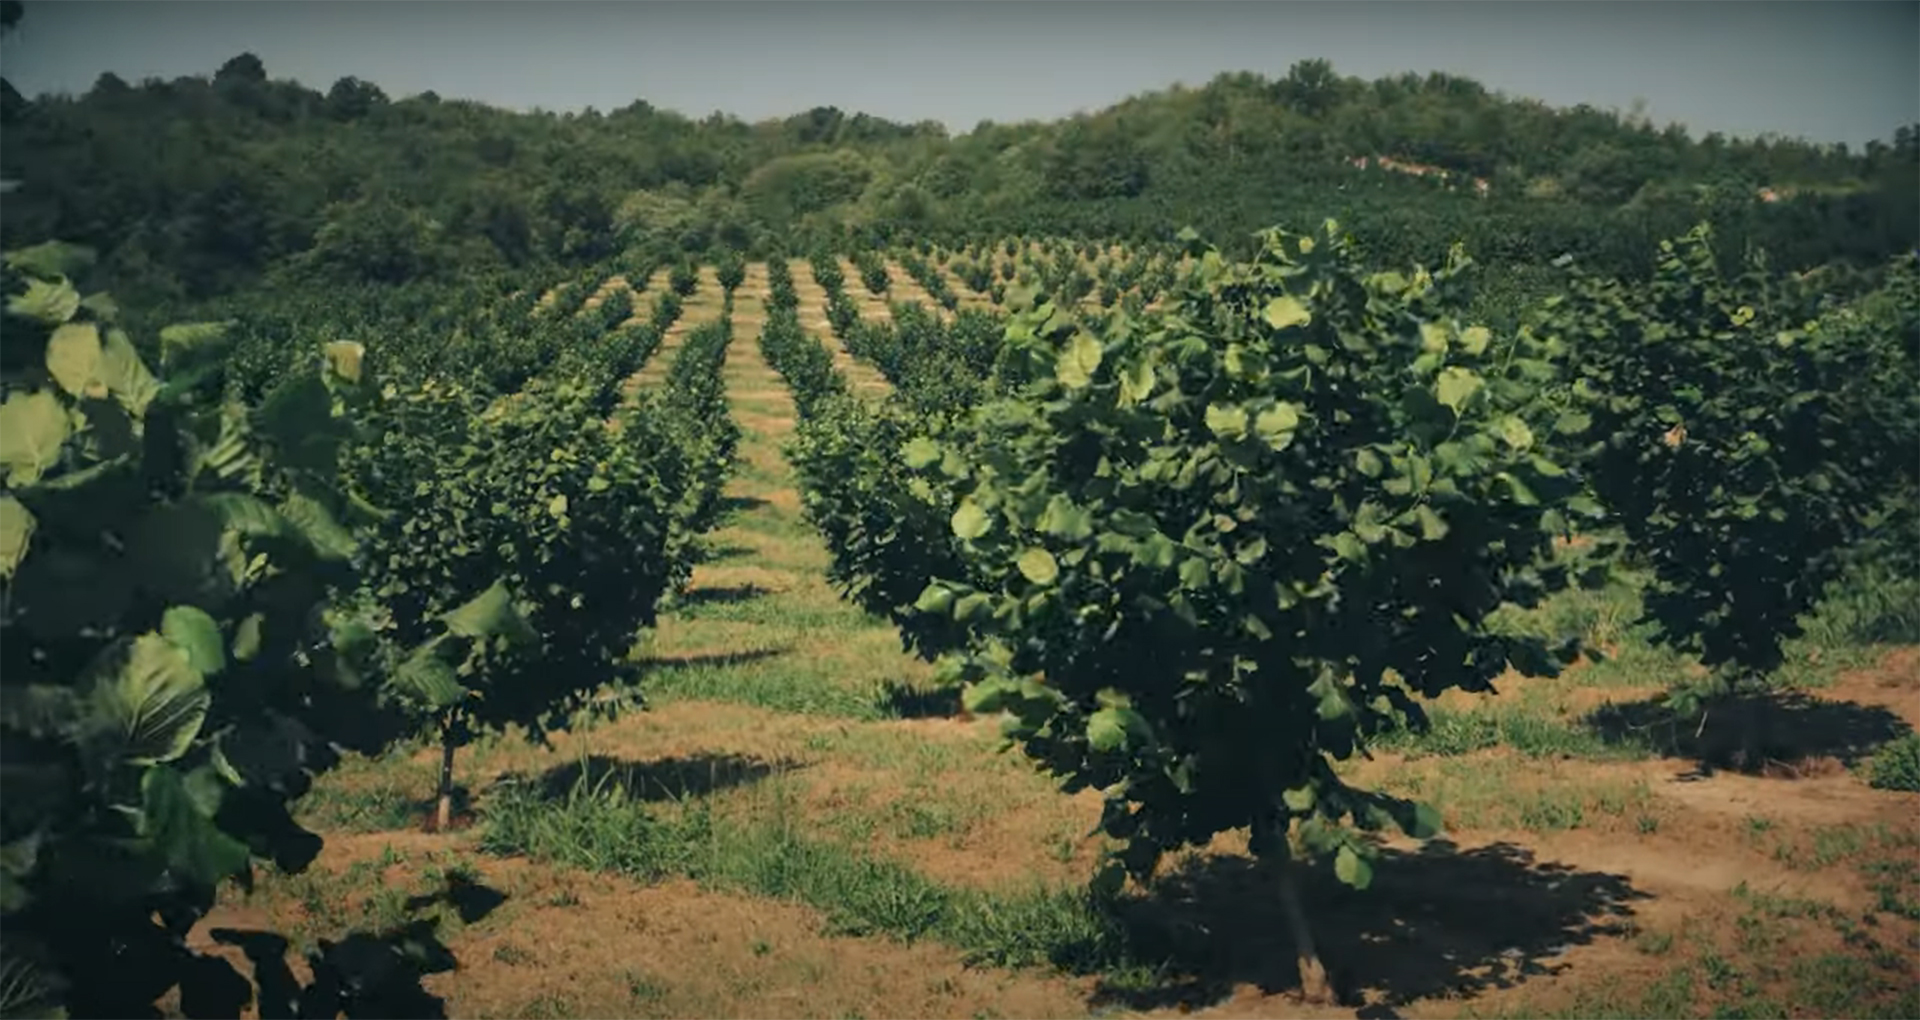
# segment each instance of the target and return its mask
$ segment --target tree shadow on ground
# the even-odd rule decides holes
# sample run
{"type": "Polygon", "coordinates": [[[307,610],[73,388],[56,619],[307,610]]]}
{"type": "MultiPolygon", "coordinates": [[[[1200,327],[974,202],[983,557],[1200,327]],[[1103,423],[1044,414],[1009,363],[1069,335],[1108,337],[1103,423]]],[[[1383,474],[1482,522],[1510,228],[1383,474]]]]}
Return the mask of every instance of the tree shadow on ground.
{"type": "Polygon", "coordinates": [[[749,583],[740,585],[693,588],[680,595],[677,601],[683,606],[689,607],[703,605],[744,603],[773,593],[771,589],[749,583]]]}
{"type": "MultiPolygon", "coordinates": [[[[444,1000],[423,988],[423,977],[456,969],[457,961],[439,936],[439,917],[425,915],[383,931],[350,931],[338,942],[322,938],[305,959],[313,980],[303,985],[287,962],[291,945],[284,936],[269,931],[217,928],[209,932],[214,942],[238,948],[251,965],[252,982],[241,976],[228,961],[215,956],[197,957],[191,982],[183,982],[183,1011],[190,1016],[239,1016],[251,1004],[261,1020],[316,1016],[438,1018],[446,1016],[444,1000]]],[[[405,907],[411,914],[444,902],[469,925],[482,919],[507,900],[505,893],[455,872],[440,891],[407,899],[405,907]]]]}
{"type": "MultiPolygon", "coordinates": [[[[1569,948],[1624,931],[1633,901],[1649,898],[1620,876],[1537,862],[1527,849],[1503,842],[1467,851],[1438,839],[1417,850],[1381,850],[1370,889],[1358,892],[1339,883],[1326,863],[1300,870],[1301,895],[1321,957],[1344,1004],[1367,1007],[1369,1016],[1391,1016],[1392,1007],[1428,997],[1465,995],[1515,985],[1528,977],[1555,973],[1566,965],[1556,962],[1569,948]]],[[[1124,900],[1114,908],[1134,959],[1165,961],[1150,981],[1102,979],[1093,1003],[1132,1009],[1199,1008],[1227,999],[1238,985],[1253,984],[1269,995],[1299,990],[1294,946],[1287,932],[1271,869],[1244,857],[1207,857],[1169,874],[1141,898],[1124,900]]]]}
{"type": "Polygon", "coordinates": [[[899,680],[888,680],[874,698],[876,706],[883,715],[893,718],[908,719],[953,717],[962,713],[961,690],[956,687],[926,687],[899,680]]]}
{"type": "Polygon", "coordinates": [[[724,668],[748,664],[788,654],[792,650],[790,646],[712,653],[661,656],[642,653],[636,660],[645,672],[671,671],[710,668],[724,668]]]}
{"type": "Polygon", "coordinates": [[[699,554],[700,562],[717,562],[731,559],[742,558],[754,555],[758,552],[754,547],[738,544],[724,544],[704,548],[699,554]]]}
{"type": "Polygon", "coordinates": [[[550,768],[534,782],[547,798],[562,798],[578,787],[597,789],[606,783],[619,787],[631,798],[651,802],[702,796],[721,790],[756,783],[774,775],[791,771],[804,766],[791,761],[771,761],[746,755],[701,753],[685,757],[671,757],[648,761],[624,760],[602,755],[589,755],[584,764],[575,762],[550,768]]]}
{"type": "Polygon", "coordinates": [[[722,517],[728,516],[740,512],[750,511],[768,505],[768,500],[759,497],[734,495],[720,497],[718,504],[722,517]]]}
{"type": "Polygon", "coordinates": [[[1659,696],[1629,703],[1604,706],[1589,715],[1584,723],[1610,742],[1644,743],[1667,755],[1695,760],[1704,774],[1719,769],[1757,774],[1792,776],[1798,763],[1832,757],[1849,767],[1870,756],[1878,747],[1911,731],[1907,723],[1887,708],[1819,698],[1795,691],[1735,694],[1709,703],[1705,716],[1679,714],[1659,696]]]}

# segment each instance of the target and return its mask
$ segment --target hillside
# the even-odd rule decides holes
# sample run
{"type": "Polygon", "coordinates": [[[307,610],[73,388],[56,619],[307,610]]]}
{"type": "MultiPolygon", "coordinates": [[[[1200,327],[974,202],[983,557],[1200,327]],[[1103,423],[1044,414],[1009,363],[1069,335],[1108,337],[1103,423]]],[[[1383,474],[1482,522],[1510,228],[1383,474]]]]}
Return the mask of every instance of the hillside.
{"type": "Polygon", "coordinates": [[[1694,137],[1623,115],[1500,96],[1463,77],[1407,75],[1370,82],[1339,76],[1324,62],[1303,62],[1281,79],[1225,73],[1204,87],[1136,95],[1098,113],[1053,123],[983,124],[955,138],[934,124],[903,125],[827,107],[755,125],[718,115],[697,121],[638,101],[610,112],[520,114],[426,94],[393,100],[377,84],[344,77],[323,92],[273,77],[255,56],[240,54],[209,76],[131,84],[107,73],[82,97],[0,97],[0,175],[16,181],[0,236],[11,247],[57,237],[99,247],[120,291],[145,300],[210,298],[279,272],[303,279],[400,283],[456,269],[590,263],[623,249],[803,249],[824,241],[923,237],[953,243],[1016,233],[1155,241],[1189,225],[1236,246],[1250,223],[1312,224],[1330,215],[1352,223],[1381,260],[1434,259],[1459,240],[1483,263],[1533,265],[1573,251],[1621,272],[1643,272],[1652,241],[1710,220],[1729,253],[1756,243],[1795,268],[1840,259],[1869,262],[1917,242],[1920,137],[1911,126],[1863,152],[1783,140],[1694,137]]]}

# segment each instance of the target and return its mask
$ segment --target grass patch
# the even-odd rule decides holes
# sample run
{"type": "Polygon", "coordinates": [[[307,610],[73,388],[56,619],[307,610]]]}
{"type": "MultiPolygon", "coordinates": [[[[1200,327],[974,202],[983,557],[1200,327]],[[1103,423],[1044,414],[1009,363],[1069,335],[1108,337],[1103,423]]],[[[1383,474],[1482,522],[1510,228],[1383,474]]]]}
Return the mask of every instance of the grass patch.
{"type": "Polygon", "coordinates": [[[1424,768],[1412,767],[1396,771],[1386,782],[1395,792],[1427,802],[1438,810],[1450,830],[1521,829],[1537,832],[1554,832],[1585,828],[1611,828],[1627,820],[1644,835],[1657,829],[1663,808],[1646,782],[1572,774],[1542,774],[1540,769],[1521,760],[1477,755],[1470,758],[1441,758],[1424,768]]]}
{"type": "Polygon", "coordinates": [[[1463,755],[1500,746],[1530,757],[1572,757],[1602,760],[1627,760],[1647,757],[1653,752],[1650,742],[1634,739],[1610,739],[1587,726],[1541,711],[1509,707],[1458,710],[1435,707],[1428,709],[1429,728],[1424,732],[1401,730],[1382,735],[1374,743],[1378,749],[1396,751],[1410,757],[1463,755]]]}
{"type": "Polygon", "coordinates": [[[719,818],[705,801],[687,802],[678,815],[654,813],[611,783],[591,788],[581,783],[563,799],[548,801],[529,786],[504,787],[488,800],[482,847],[492,853],[515,854],[585,869],[614,872],[644,881],[681,874],[708,886],[803,903],[823,912],[832,935],[881,935],[903,941],[934,940],[962,949],[970,963],[1011,967],[1049,965],[1074,973],[1101,972],[1127,963],[1125,940],[1119,925],[1082,889],[1035,888],[1010,894],[950,888],[864,850],[809,837],[814,827],[782,798],[769,817],[747,821],[719,818]]]}

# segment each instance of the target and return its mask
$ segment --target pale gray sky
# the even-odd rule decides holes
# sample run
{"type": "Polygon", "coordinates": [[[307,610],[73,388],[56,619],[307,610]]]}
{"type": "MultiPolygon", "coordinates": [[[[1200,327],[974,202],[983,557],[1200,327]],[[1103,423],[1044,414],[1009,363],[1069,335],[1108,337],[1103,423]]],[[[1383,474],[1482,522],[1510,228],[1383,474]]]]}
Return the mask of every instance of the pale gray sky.
{"type": "Polygon", "coordinates": [[[1249,70],[1277,76],[1297,60],[1324,56],[1343,74],[1372,78],[1408,70],[1462,73],[1509,94],[1622,109],[1643,98],[1654,121],[1748,136],[1764,132],[1858,145],[1920,118],[1920,2],[1629,0],[1328,0],[1324,2],[1113,2],[1109,0],[774,0],[682,3],[567,0],[246,0],[242,2],[27,0],[24,20],[0,48],[0,69],[23,93],[82,92],[107,69],[135,82],[146,76],[210,75],[226,58],[252,50],[275,78],[290,77],[322,90],[345,74],[373,81],[396,98],[426,90],[518,109],[614,109],[637,98],[698,117],[719,109],[753,121],[827,104],[904,121],[935,119],[960,132],[983,120],[1052,119],[1179,81],[1198,86],[1222,71],[1249,70]]]}

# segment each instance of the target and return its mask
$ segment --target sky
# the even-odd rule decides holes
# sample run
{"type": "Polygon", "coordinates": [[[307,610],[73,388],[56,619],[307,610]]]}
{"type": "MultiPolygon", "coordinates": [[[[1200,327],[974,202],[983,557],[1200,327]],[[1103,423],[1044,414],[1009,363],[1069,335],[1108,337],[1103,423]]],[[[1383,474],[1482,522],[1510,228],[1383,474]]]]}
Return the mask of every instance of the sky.
{"type": "Polygon", "coordinates": [[[958,134],[981,122],[1058,118],[1180,82],[1198,87],[1223,71],[1252,71],[1278,77],[1299,59],[1326,58],[1340,74],[1369,78],[1430,69],[1468,76],[1508,95],[1626,110],[1641,100],[1654,122],[1744,137],[1767,133],[1857,146],[1920,119],[1920,2],[1832,0],[1345,0],[1250,2],[1067,0],[702,0],[692,3],[567,0],[26,0],[23,20],[0,45],[0,71],[23,93],[84,92],[104,70],[133,82],[149,76],[209,75],[236,53],[254,52],[274,78],[292,78],[322,91],[342,75],[373,81],[396,99],[427,90],[515,109],[612,110],[638,99],[699,118],[718,110],[752,121],[828,105],[902,121],[938,120],[958,134]]]}

